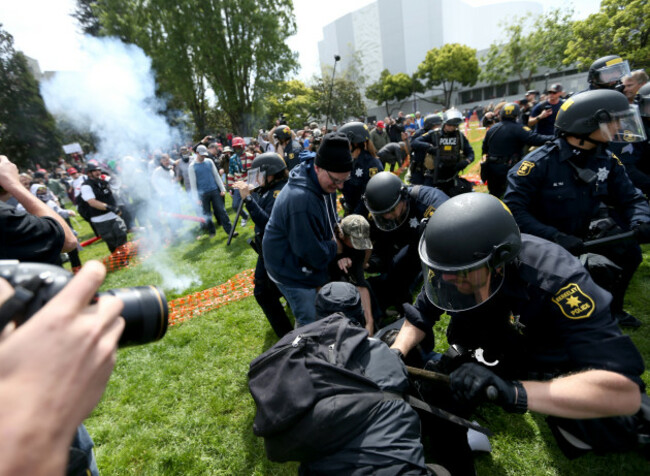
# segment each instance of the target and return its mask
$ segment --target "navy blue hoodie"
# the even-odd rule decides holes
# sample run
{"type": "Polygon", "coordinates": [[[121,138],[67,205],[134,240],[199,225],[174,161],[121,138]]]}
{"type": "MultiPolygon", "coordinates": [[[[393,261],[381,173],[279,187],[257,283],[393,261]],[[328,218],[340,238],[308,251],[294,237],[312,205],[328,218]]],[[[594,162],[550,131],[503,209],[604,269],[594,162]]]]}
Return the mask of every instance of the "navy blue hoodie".
{"type": "Polygon", "coordinates": [[[291,287],[310,288],[321,286],[329,281],[327,270],[329,263],[336,257],[337,247],[333,237],[337,221],[335,195],[324,192],[317,180],[313,160],[307,160],[291,170],[289,180],[278,196],[265,230],[263,241],[263,254],[268,273],[272,280],[291,287]]]}

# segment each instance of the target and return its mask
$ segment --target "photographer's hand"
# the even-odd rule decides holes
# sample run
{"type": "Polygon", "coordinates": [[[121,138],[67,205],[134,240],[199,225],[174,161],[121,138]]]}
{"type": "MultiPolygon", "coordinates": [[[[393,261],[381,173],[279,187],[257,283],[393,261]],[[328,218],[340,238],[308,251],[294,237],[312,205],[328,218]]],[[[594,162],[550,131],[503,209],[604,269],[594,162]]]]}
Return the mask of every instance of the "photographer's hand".
{"type": "MultiPolygon", "coordinates": [[[[124,327],[124,321],[119,316],[123,306],[121,301],[114,297],[102,297],[94,304],[88,305],[105,277],[105,269],[99,262],[89,261],[64,289],[22,326],[6,334],[0,343],[0,435],[4,443],[0,446],[0,474],[63,474],[67,460],[69,446],[76,428],[93,409],[101,397],[115,362],[117,343],[124,327]]],[[[8,296],[5,283],[0,298],[8,296]]]]}

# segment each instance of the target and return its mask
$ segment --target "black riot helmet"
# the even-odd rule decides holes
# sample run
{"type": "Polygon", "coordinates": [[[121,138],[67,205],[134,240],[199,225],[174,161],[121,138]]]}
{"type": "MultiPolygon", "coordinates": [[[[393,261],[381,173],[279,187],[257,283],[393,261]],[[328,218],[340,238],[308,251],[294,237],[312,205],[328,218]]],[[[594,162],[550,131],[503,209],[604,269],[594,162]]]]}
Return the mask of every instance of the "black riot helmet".
{"type": "Polygon", "coordinates": [[[446,111],[443,115],[443,125],[458,126],[463,122],[463,115],[458,109],[452,108],[446,111]]]}
{"type": "Polygon", "coordinates": [[[643,117],[650,118],[650,82],[648,82],[639,89],[635,98],[635,101],[639,108],[640,115],[643,117]]]}
{"type": "Polygon", "coordinates": [[[349,122],[338,128],[338,132],[344,133],[348,138],[351,144],[363,143],[370,139],[369,131],[367,125],[363,123],[359,122],[349,122]]]}
{"type": "Polygon", "coordinates": [[[277,139],[281,142],[291,139],[292,135],[291,134],[291,129],[286,125],[281,125],[276,128],[274,134],[277,139]]]}
{"type": "Polygon", "coordinates": [[[637,105],[630,105],[625,95],[617,91],[606,89],[599,89],[582,92],[571,97],[564,102],[560,108],[556,117],[555,126],[563,136],[572,136],[580,138],[586,138],[595,131],[601,130],[607,142],[637,142],[645,140],[645,133],[637,105]]]}
{"type": "Polygon", "coordinates": [[[518,117],[520,113],[520,108],[518,104],[514,103],[506,103],[501,109],[499,113],[501,121],[506,120],[515,121],[518,117]]]}
{"type": "Polygon", "coordinates": [[[442,118],[440,115],[436,114],[430,114],[425,117],[423,123],[423,128],[428,131],[433,129],[434,127],[439,126],[442,124],[442,118]]]}
{"type": "Polygon", "coordinates": [[[602,57],[593,62],[588,71],[588,81],[593,88],[602,89],[613,89],[619,84],[622,77],[630,73],[629,63],[617,55],[611,55],[602,57]]]}
{"type": "Polygon", "coordinates": [[[399,177],[390,172],[383,171],[376,174],[369,180],[363,198],[366,207],[372,215],[374,221],[378,228],[384,231],[390,231],[394,230],[403,224],[406,220],[409,214],[410,208],[410,202],[408,199],[408,191],[406,187],[399,177]]]}
{"type": "Polygon", "coordinates": [[[287,169],[287,165],[281,156],[274,152],[267,152],[257,156],[253,161],[247,175],[247,180],[250,185],[262,187],[263,190],[276,181],[281,179],[281,177],[275,177],[272,183],[267,183],[266,177],[274,176],[287,169]]]}
{"type": "Polygon", "coordinates": [[[439,308],[449,311],[461,311],[470,309],[480,305],[491,297],[501,288],[505,275],[504,265],[517,257],[521,247],[521,236],[514,218],[505,204],[495,197],[485,193],[474,192],[454,196],[439,207],[429,220],[419,243],[419,251],[425,278],[425,292],[429,300],[439,308]]]}

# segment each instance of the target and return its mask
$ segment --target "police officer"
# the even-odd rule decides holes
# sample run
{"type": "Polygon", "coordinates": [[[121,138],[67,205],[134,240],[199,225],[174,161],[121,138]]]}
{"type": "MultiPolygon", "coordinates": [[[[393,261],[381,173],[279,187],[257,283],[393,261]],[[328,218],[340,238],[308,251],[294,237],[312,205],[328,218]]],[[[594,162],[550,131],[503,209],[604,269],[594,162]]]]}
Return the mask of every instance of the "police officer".
{"type": "MultiPolygon", "coordinates": [[[[413,150],[411,154],[410,168],[410,183],[415,185],[424,183],[424,175],[425,171],[424,162],[426,154],[426,151],[423,147],[418,150],[413,150]]],[[[431,131],[438,130],[442,124],[442,117],[438,114],[430,114],[425,117],[423,123],[423,127],[415,132],[411,138],[411,143],[415,140],[431,131]]]]}
{"type": "MultiPolygon", "coordinates": [[[[650,207],[640,191],[633,186],[620,162],[606,147],[608,142],[624,135],[628,141],[642,140],[643,135],[638,111],[629,105],[624,95],[616,91],[604,89],[584,92],[571,97],[560,110],[556,122],[559,137],[529,154],[508,172],[508,187],[504,198],[522,231],[554,241],[577,256],[585,252],[583,240],[589,237],[590,222],[599,216],[601,202],[614,208],[616,221],[625,229],[637,229],[642,242],[650,239],[650,207]]],[[[622,279],[605,287],[613,293],[612,312],[622,326],[638,327],[641,323],[623,310],[623,298],[629,282],[642,259],[640,248],[635,242],[615,244],[599,252],[622,268],[622,279]]]]}
{"type": "Polygon", "coordinates": [[[299,142],[293,138],[291,129],[286,125],[280,125],[271,131],[272,135],[277,139],[278,143],[276,146],[276,150],[284,159],[287,165],[289,171],[291,170],[300,163],[299,156],[300,152],[302,149],[299,142]]]}
{"type": "Polygon", "coordinates": [[[369,181],[363,199],[369,213],[368,218],[371,228],[371,239],[374,245],[369,271],[382,273],[376,277],[368,278],[383,312],[391,305],[401,307],[402,303],[410,301],[411,297],[410,290],[420,271],[420,266],[417,250],[421,230],[421,221],[434,213],[437,208],[449,198],[439,189],[419,185],[407,187],[397,176],[389,172],[380,172],[369,181]]]}
{"type": "Polygon", "coordinates": [[[444,113],[442,128],[438,131],[434,131],[424,134],[411,143],[411,147],[415,152],[422,151],[430,156],[424,160],[425,170],[424,184],[438,188],[450,196],[468,192],[472,190],[471,184],[465,179],[458,177],[458,173],[471,164],[474,159],[474,152],[467,139],[463,133],[459,131],[459,126],[463,121],[463,115],[456,109],[450,109],[444,113]]]}
{"type": "Polygon", "coordinates": [[[353,168],[349,179],[343,186],[342,190],[345,214],[358,213],[362,210],[362,203],[361,198],[366,188],[367,183],[374,175],[383,170],[382,162],[375,157],[376,152],[370,138],[370,134],[367,125],[360,122],[350,122],[340,127],[338,131],[346,135],[349,139],[353,161],[353,168]]]}
{"type": "Polygon", "coordinates": [[[257,156],[252,163],[251,170],[258,169],[259,179],[263,184],[251,194],[248,184],[244,182],[238,182],[233,186],[239,190],[246,207],[255,225],[255,248],[259,255],[255,270],[254,285],[254,295],[273,329],[279,338],[294,329],[280,301],[281,294],[276,285],[268,276],[266,270],[262,253],[262,241],[265,227],[269,219],[276,198],[288,180],[288,170],[284,161],[276,152],[267,152],[257,156]]]}
{"type": "MultiPolygon", "coordinates": [[[[506,206],[495,197],[480,192],[456,196],[444,203],[429,220],[419,246],[426,283],[414,306],[406,305],[406,321],[391,348],[405,355],[427,336],[433,336],[433,325],[444,311],[451,316],[446,338],[452,348],[462,350],[469,358],[451,360],[461,366],[450,368],[451,394],[459,408],[468,413],[477,405],[489,399],[509,412],[524,413],[529,410],[551,416],[547,420],[561,448],[568,454],[590,448],[599,451],[622,451],[638,446],[637,428],[644,426],[644,433],[650,429],[639,411],[645,395],[641,375],[645,367],[641,356],[628,336],[622,335],[610,313],[610,295],[595,284],[579,261],[560,246],[538,237],[520,233],[516,223],[506,206]]],[[[466,444],[460,437],[452,446],[466,444]]]]}
{"type": "Polygon", "coordinates": [[[609,55],[600,58],[593,62],[588,71],[588,76],[589,90],[600,89],[615,89],[622,91],[623,89],[621,81],[622,77],[630,73],[629,63],[617,55],[609,55]]]}
{"type": "Polygon", "coordinates": [[[552,135],[542,135],[534,133],[528,128],[516,122],[520,112],[519,106],[515,103],[507,103],[500,110],[500,122],[488,130],[484,139],[482,147],[483,160],[481,164],[481,180],[487,183],[490,194],[500,197],[505,193],[507,182],[506,178],[508,170],[521,159],[524,145],[538,146],[554,139],[552,135]]]}

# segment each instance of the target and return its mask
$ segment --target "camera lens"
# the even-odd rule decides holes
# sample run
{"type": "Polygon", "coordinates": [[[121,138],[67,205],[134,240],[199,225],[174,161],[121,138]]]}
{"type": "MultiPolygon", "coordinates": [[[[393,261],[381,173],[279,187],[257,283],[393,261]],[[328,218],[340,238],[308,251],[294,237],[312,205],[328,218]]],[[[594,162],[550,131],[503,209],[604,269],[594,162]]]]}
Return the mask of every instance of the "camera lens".
{"type": "Polygon", "coordinates": [[[122,315],[126,324],[118,345],[122,347],[149,343],[159,340],[165,335],[168,325],[168,307],[166,298],[162,290],[155,286],[139,286],[137,287],[115,289],[100,293],[99,295],[111,295],[119,298],[124,304],[122,315]]]}

